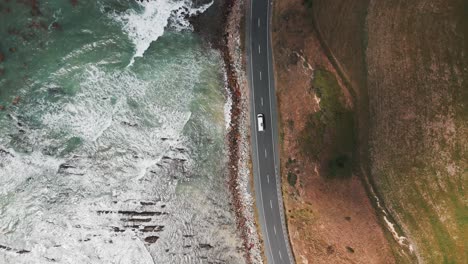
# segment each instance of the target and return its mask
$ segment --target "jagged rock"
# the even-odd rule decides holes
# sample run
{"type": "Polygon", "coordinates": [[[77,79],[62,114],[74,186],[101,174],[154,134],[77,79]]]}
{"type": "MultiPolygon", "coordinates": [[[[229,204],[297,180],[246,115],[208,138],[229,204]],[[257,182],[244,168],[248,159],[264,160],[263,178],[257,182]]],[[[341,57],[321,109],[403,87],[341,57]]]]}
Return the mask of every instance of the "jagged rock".
{"type": "Polygon", "coordinates": [[[75,166],[64,163],[62,164],[60,164],[59,167],[59,171],[64,170],[71,168],[76,168],[75,166]]]}
{"type": "Polygon", "coordinates": [[[0,154],[3,154],[8,155],[12,157],[14,157],[14,155],[8,151],[4,149],[0,148],[0,154]]]}
{"type": "Polygon", "coordinates": [[[151,218],[122,218],[121,221],[128,222],[150,222],[151,220],[151,218]]]}
{"type": "Polygon", "coordinates": [[[207,243],[203,243],[199,244],[199,247],[205,249],[212,249],[213,247],[213,246],[207,243]]]}
{"type": "Polygon", "coordinates": [[[126,125],[132,127],[137,127],[138,125],[138,124],[125,121],[122,121],[121,124],[126,125]]]}
{"type": "Polygon", "coordinates": [[[145,240],[144,238],[145,242],[150,243],[151,243],[151,244],[156,242],[159,238],[158,236],[148,236],[150,237],[146,237],[145,240]]]}
{"type": "Polygon", "coordinates": [[[113,211],[107,210],[98,210],[97,213],[99,215],[103,214],[107,214],[114,213],[113,211]]]}
{"type": "Polygon", "coordinates": [[[0,249],[4,249],[5,250],[10,251],[13,249],[11,247],[3,246],[5,245],[0,245],[0,249]]]}
{"type": "Polygon", "coordinates": [[[152,212],[148,211],[141,212],[131,211],[123,211],[119,210],[118,213],[120,214],[132,216],[150,216],[161,215],[162,213],[163,212],[151,211],[152,212]]]}
{"type": "Polygon", "coordinates": [[[140,231],[145,232],[158,232],[163,231],[164,227],[165,226],[159,225],[155,226],[144,226],[142,230],[141,228],[140,231]]]}
{"type": "Polygon", "coordinates": [[[155,203],[153,202],[140,202],[141,205],[146,206],[151,205],[155,205],[155,203]]]}
{"type": "Polygon", "coordinates": [[[116,232],[123,232],[126,230],[122,229],[118,228],[120,227],[112,227],[113,231],[116,232]]]}

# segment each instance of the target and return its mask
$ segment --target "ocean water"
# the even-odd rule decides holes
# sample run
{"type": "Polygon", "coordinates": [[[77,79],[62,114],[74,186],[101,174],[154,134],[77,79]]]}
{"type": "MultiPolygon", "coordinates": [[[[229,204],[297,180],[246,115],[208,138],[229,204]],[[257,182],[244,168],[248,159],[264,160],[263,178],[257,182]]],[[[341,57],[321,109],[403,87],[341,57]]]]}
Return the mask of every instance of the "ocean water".
{"type": "Polygon", "coordinates": [[[14,1],[0,2],[0,50],[5,58],[0,64],[0,128],[0,263],[243,263],[240,238],[236,232],[234,215],[231,210],[226,181],[225,114],[226,100],[222,57],[191,30],[187,17],[203,12],[210,7],[210,3],[196,5],[188,0],[158,0],[141,2],[130,0],[84,0],[14,1]]]}

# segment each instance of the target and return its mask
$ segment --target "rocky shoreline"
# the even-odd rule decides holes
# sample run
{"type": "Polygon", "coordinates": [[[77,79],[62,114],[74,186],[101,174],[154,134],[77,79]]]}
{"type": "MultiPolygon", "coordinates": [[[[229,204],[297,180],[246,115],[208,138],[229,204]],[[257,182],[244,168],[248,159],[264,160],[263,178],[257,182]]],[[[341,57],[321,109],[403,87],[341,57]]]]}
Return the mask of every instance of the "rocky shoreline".
{"type": "Polygon", "coordinates": [[[232,197],[232,201],[236,216],[237,228],[243,241],[243,246],[245,257],[247,263],[263,263],[261,243],[255,222],[254,200],[250,185],[251,173],[250,166],[249,123],[249,93],[247,79],[245,71],[245,61],[241,35],[243,31],[243,19],[245,12],[243,1],[235,0],[226,0],[222,3],[216,1],[211,9],[191,21],[195,31],[204,37],[212,46],[220,51],[224,61],[226,76],[226,89],[231,101],[230,110],[230,121],[226,138],[226,144],[228,148],[228,186],[232,197]],[[219,27],[212,25],[218,23],[219,27]]]}
{"type": "Polygon", "coordinates": [[[249,263],[262,263],[261,243],[255,223],[254,210],[254,200],[249,183],[251,178],[250,163],[251,159],[250,154],[249,125],[249,92],[245,70],[245,63],[244,52],[242,48],[241,32],[243,31],[243,25],[242,20],[245,13],[244,2],[237,0],[232,0],[230,7],[225,9],[229,12],[225,26],[225,38],[226,44],[224,52],[225,63],[228,76],[228,86],[232,94],[231,125],[227,140],[230,147],[230,157],[229,161],[230,175],[230,187],[236,209],[236,215],[238,223],[238,228],[243,234],[246,258],[249,263]]]}
{"type": "MultiPolygon", "coordinates": [[[[226,138],[226,145],[228,149],[228,160],[227,167],[228,179],[227,183],[231,194],[232,206],[235,212],[238,231],[243,240],[243,246],[238,250],[244,252],[246,263],[262,263],[261,246],[254,220],[254,210],[253,201],[249,184],[250,176],[249,164],[250,160],[249,132],[248,89],[243,66],[243,53],[241,46],[242,19],[244,12],[243,6],[245,2],[237,0],[218,0],[213,2],[211,7],[204,13],[187,18],[192,24],[195,32],[199,33],[214,48],[219,50],[224,62],[227,95],[232,102],[230,106],[230,121],[226,138]]],[[[212,0],[193,0],[196,5],[205,5],[212,0]]],[[[158,238],[151,235],[145,242],[154,243],[158,238]]],[[[60,25],[56,21],[52,25],[52,29],[59,29],[60,25]]],[[[13,101],[13,105],[17,105],[21,97],[17,96],[13,101]]],[[[211,248],[210,244],[200,244],[200,248],[211,248]]],[[[114,228],[114,232],[123,232],[121,228],[114,228]]],[[[32,8],[39,10],[35,0],[32,8]]],[[[0,52],[0,62],[6,58],[0,52]]],[[[0,68],[0,75],[4,73],[4,68],[0,68]]],[[[74,7],[78,1],[72,1],[74,7]]],[[[69,165],[60,165],[62,169],[69,165]]],[[[4,107],[0,105],[0,111],[4,107]]],[[[125,124],[132,127],[132,124],[125,124]]]]}

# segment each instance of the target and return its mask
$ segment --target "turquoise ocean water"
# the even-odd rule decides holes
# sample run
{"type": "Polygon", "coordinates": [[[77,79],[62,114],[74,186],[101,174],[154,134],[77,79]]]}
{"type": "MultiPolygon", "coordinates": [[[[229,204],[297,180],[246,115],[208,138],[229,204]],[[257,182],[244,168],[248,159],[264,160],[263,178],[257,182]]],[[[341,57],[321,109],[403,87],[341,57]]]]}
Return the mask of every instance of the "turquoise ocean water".
{"type": "Polygon", "coordinates": [[[228,192],[226,187],[225,110],[224,73],[220,53],[209,48],[199,36],[193,33],[187,17],[206,10],[210,4],[196,6],[188,0],[158,0],[141,3],[132,0],[64,1],[0,1],[0,52],[4,55],[0,67],[0,158],[0,263],[243,263],[240,239],[236,233],[234,216],[230,209],[228,192]]]}

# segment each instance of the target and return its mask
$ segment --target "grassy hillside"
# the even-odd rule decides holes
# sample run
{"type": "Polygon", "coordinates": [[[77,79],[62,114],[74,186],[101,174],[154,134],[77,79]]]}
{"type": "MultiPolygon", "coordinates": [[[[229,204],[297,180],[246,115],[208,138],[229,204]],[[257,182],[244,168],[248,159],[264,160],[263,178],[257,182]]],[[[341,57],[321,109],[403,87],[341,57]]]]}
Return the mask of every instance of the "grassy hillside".
{"type": "Polygon", "coordinates": [[[376,189],[399,224],[411,240],[420,260],[426,263],[467,263],[468,219],[466,196],[468,145],[468,2],[461,0],[408,1],[400,0],[379,1],[357,0],[332,1],[314,0],[306,2],[314,16],[314,24],[329,56],[353,92],[357,110],[359,139],[360,163],[369,172],[376,189]]]}

